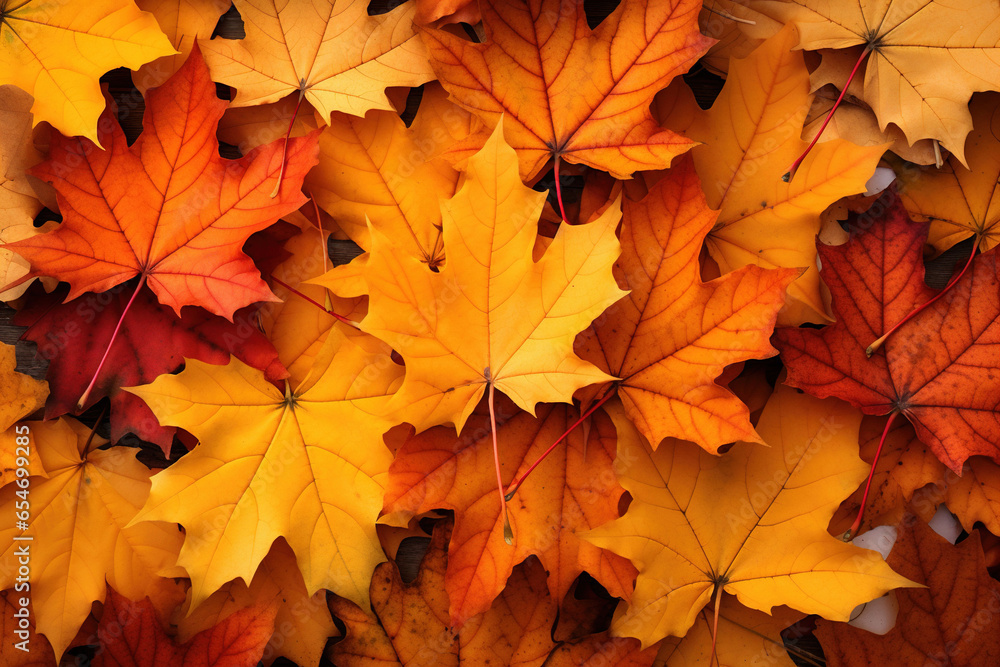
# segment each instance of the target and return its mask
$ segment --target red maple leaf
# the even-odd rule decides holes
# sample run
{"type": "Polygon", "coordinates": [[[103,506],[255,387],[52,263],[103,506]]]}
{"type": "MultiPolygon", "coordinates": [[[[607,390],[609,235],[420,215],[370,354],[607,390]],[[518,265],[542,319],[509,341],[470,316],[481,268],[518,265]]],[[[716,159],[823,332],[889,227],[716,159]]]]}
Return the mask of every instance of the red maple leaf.
{"type": "Polygon", "coordinates": [[[897,412],[910,419],[919,437],[945,465],[958,473],[967,457],[984,454],[1000,462],[1000,373],[997,367],[997,350],[1000,345],[1000,274],[995,251],[978,257],[973,267],[938,301],[898,329],[870,359],[865,352],[867,346],[936,292],[924,284],[923,246],[927,238],[927,225],[911,222],[904,208],[894,200],[888,207],[878,202],[879,211],[864,215],[858,222],[871,225],[842,246],[819,246],[823,278],[832,293],[836,323],[821,330],[785,329],[775,333],[775,343],[788,370],[787,383],[820,398],[834,396],[848,401],[870,415],[897,412]]]}

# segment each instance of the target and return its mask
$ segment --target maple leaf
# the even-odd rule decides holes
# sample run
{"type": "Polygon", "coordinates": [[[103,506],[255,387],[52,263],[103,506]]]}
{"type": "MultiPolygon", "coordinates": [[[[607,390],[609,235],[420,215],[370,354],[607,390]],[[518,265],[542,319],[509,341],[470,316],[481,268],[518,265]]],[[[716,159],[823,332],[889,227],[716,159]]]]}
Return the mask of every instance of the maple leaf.
{"type": "MultiPolygon", "coordinates": [[[[0,244],[24,239],[53,229],[54,223],[48,223],[41,228],[36,228],[32,221],[43,208],[24,170],[40,161],[43,157],[32,141],[31,96],[12,85],[0,86],[0,125],[5,131],[0,136],[0,244]]],[[[0,248],[0,285],[6,285],[19,279],[29,271],[29,264],[10,250],[0,248]]],[[[17,287],[0,292],[0,301],[10,301],[20,297],[27,288],[29,283],[25,283],[17,287]]]]}
{"type": "MultiPolygon", "coordinates": [[[[578,539],[575,534],[619,517],[618,504],[623,491],[616,481],[612,467],[617,439],[614,425],[601,411],[594,414],[585,428],[573,431],[566,444],[545,458],[533,475],[544,481],[523,487],[508,505],[514,536],[513,549],[503,541],[504,517],[503,506],[489,499],[496,493],[489,412],[483,404],[466,425],[464,435],[456,437],[454,430],[442,426],[408,438],[400,447],[390,468],[381,522],[402,526],[415,516],[434,509],[454,510],[456,524],[451,534],[445,589],[448,593],[451,624],[461,626],[468,618],[486,611],[501,592],[516,563],[536,554],[548,573],[549,594],[561,601],[578,575],[585,570],[595,577],[613,596],[628,598],[636,571],[628,561],[578,539]]],[[[537,418],[514,408],[509,401],[497,402],[497,434],[503,477],[520,475],[576,420],[571,406],[540,406],[537,418]]]]}
{"type": "MultiPolygon", "coordinates": [[[[533,182],[553,157],[610,172],[615,178],[629,178],[636,170],[665,169],[673,158],[691,148],[693,142],[655,124],[648,107],[656,92],[690,67],[712,42],[698,32],[697,17],[701,4],[694,0],[672,0],[661,2],[626,0],[591,31],[583,3],[558,0],[505,0],[480,4],[487,43],[475,44],[442,30],[422,30],[436,75],[455,102],[481,117],[493,129],[504,115],[505,137],[518,154],[522,179],[533,182]]],[[[483,145],[485,131],[451,150],[468,150],[483,145]]]]}
{"type": "Polygon", "coordinates": [[[380,436],[394,424],[380,415],[403,370],[391,361],[389,349],[371,337],[331,330],[307,378],[283,393],[266,381],[261,373],[233,358],[225,368],[189,359],[179,376],[161,375],[153,384],[129,389],[149,404],[161,423],[185,428],[202,442],[199,447],[154,477],[149,501],[134,521],[172,521],[185,526],[186,538],[178,560],[192,578],[192,606],[197,607],[213,592],[237,576],[249,583],[277,537],[284,537],[295,552],[309,595],[324,587],[367,605],[367,584],[373,567],[384,558],[373,526],[381,505],[384,479],[391,457],[380,436]]]}
{"type": "Polygon", "coordinates": [[[862,221],[871,226],[840,247],[819,246],[824,280],[833,295],[833,309],[839,321],[821,330],[782,329],[773,336],[788,371],[787,383],[820,397],[835,396],[862,408],[867,414],[902,413],[915,426],[918,436],[942,462],[957,473],[967,457],[981,453],[1000,461],[1000,412],[1000,375],[996,374],[994,349],[1000,340],[1000,278],[995,253],[984,254],[944,297],[902,326],[869,360],[865,352],[867,345],[936,293],[924,284],[922,252],[928,226],[910,221],[900,202],[881,202],[862,221]]]}
{"type": "Polygon", "coordinates": [[[904,171],[898,182],[898,192],[901,200],[914,219],[930,222],[929,241],[938,252],[943,252],[961,241],[974,236],[979,250],[985,252],[1000,243],[1000,200],[997,196],[997,186],[1000,175],[1000,121],[997,117],[1000,94],[989,93],[975,97],[970,107],[974,126],[967,141],[968,148],[966,156],[971,169],[965,167],[953,153],[941,169],[912,169],[904,171]]]}
{"type": "Polygon", "coordinates": [[[30,276],[48,275],[71,284],[68,300],[88,291],[103,292],[140,274],[164,305],[172,307],[179,316],[182,305],[199,305],[230,320],[234,311],[253,302],[274,300],[252,262],[240,250],[249,235],[270,225],[282,215],[300,207],[305,200],[298,187],[305,172],[316,162],[316,136],[294,139],[289,144],[283,184],[277,198],[270,197],[282,165],[281,141],[259,148],[238,161],[220,158],[214,129],[227,103],[218,98],[197,48],[182,68],[164,85],[150,92],[144,117],[144,131],[131,147],[110,111],[105,112],[100,135],[108,150],[99,152],[90,140],[54,137],[49,159],[30,172],[55,186],[64,220],[56,231],[6,245],[32,263],[30,276]]]}
{"type": "Polygon", "coordinates": [[[97,634],[101,645],[93,664],[97,667],[130,667],[138,665],[145,667],[226,667],[238,665],[256,665],[274,629],[275,610],[264,606],[251,607],[234,613],[218,625],[204,631],[183,644],[177,644],[164,632],[148,598],[135,603],[108,586],[108,593],[97,634]]]}
{"type": "Polygon", "coordinates": [[[12,589],[0,592],[0,609],[3,613],[0,617],[0,661],[6,667],[49,667],[57,662],[50,645],[44,637],[36,635],[35,618],[29,599],[25,597],[24,591],[19,592],[12,589]],[[27,639],[30,650],[21,650],[17,645],[27,639]],[[26,627],[21,627],[19,621],[27,610],[26,627]],[[25,601],[30,603],[23,606],[20,603],[25,601]]]}
{"type": "Polygon", "coordinates": [[[713,631],[715,623],[713,611],[706,608],[701,611],[692,627],[684,637],[667,637],[660,645],[654,667],[702,667],[713,661],[713,651],[720,665],[767,664],[776,667],[792,667],[796,664],[789,657],[781,637],[781,632],[803,618],[805,614],[783,607],[776,607],[768,614],[742,606],[731,596],[723,594],[717,630],[713,631]],[[717,641],[713,641],[713,633],[717,634],[717,641]]]}
{"type": "MultiPolygon", "coordinates": [[[[820,229],[820,214],[831,204],[846,195],[863,191],[885,147],[858,147],[839,139],[816,145],[788,183],[780,178],[806,146],[798,133],[810,105],[808,73],[800,53],[793,52],[794,32],[786,28],[765,42],[744,60],[733,60],[730,77],[710,110],[691,114],[693,123],[683,131],[692,138],[704,144],[691,150],[709,207],[719,210],[719,219],[706,240],[706,247],[724,274],[750,264],[764,268],[806,267],[806,271],[788,288],[789,305],[779,318],[781,324],[829,321],[821,293],[816,258],[815,238],[820,229]]],[[[682,129],[669,118],[660,117],[664,125],[682,129]]]]}
{"type": "Polygon", "coordinates": [[[619,477],[634,499],[624,517],[580,536],[631,559],[640,571],[631,603],[619,607],[611,628],[617,636],[636,636],[647,646],[668,635],[685,636],[704,606],[721,590],[736,596],[743,605],[767,612],[777,604],[839,620],[847,620],[854,606],[912,582],[892,572],[879,555],[830,536],[825,529],[836,507],[864,477],[868,467],[853,454],[861,414],[838,400],[821,401],[779,386],[763,411],[757,429],[769,447],[740,442],[720,458],[679,440],[653,451],[629,424],[614,403],[609,411],[619,429],[619,452],[631,452],[632,463],[619,477]]]}
{"type": "Polygon", "coordinates": [[[895,626],[886,635],[876,635],[843,623],[818,622],[815,634],[823,646],[827,662],[831,667],[880,664],[921,664],[978,665],[994,664],[1000,657],[1000,624],[997,620],[996,602],[1000,595],[1000,585],[987,571],[978,530],[955,547],[922,522],[910,516],[903,523],[887,563],[902,575],[928,586],[923,588],[895,591],[899,609],[895,626]]]}
{"type": "Polygon", "coordinates": [[[143,64],[175,52],[151,15],[140,11],[132,0],[103,0],[82,5],[75,3],[28,1],[4,3],[0,11],[0,84],[14,84],[34,96],[32,108],[35,123],[46,121],[67,136],[79,135],[99,144],[97,121],[105,104],[98,82],[99,76],[116,67],[125,66],[135,69],[143,64]]]}
{"type": "Polygon", "coordinates": [[[754,357],[769,357],[778,352],[768,343],[779,309],[785,304],[785,288],[801,273],[798,269],[768,270],[751,266],[704,284],[700,278],[699,256],[703,242],[718,217],[707,208],[700,184],[688,157],[652,187],[642,201],[625,200],[621,235],[623,251],[614,269],[620,287],[629,290],[629,296],[612,306],[575,342],[577,354],[620,379],[614,384],[628,416],[655,448],[667,436],[691,440],[711,451],[736,440],[761,441],[750,424],[748,408],[729,391],[715,383],[725,366],[754,357]]]}
{"type": "Polygon", "coordinates": [[[47,383],[15,371],[16,365],[16,346],[0,343],[0,431],[5,431],[18,421],[34,412],[43,405],[49,391],[47,383]]]}
{"type": "Polygon", "coordinates": [[[374,111],[362,118],[334,113],[319,139],[321,162],[307,177],[304,185],[317,203],[335,218],[339,227],[365,251],[371,248],[369,224],[397,241],[398,246],[435,268],[444,263],[441,235],[441,201],[454,195],[460,174],[441,158],[434,159],[433,148],[467,133],[470,125],[467,112],[446,101],[440,86],[427,86],[412,125],[408,128],[394,111],[374,111]]]}
{"type": "Polygon", "coordinates": [[[0,508],[5,518],[0,526],[0,539],[8,546],[0,556],[0,590],[13,587],[18,570],[19,536],[39,537],[30,542],[31,596],[39,632],[49,640],[58,660],[91,610],[92,601],[104,601],[105,582],[137,599],[149,594],[162,607],[172,608],[184,595],[167,577],[182,577],[185,573],[173,567],[183,534],[173,524],[149,523],[133,527],[126,526],[145,501],[150,487],[150,470],[135,459],[135,450],[119,447],[99,449],[106,442],[77,421],[63,418],[55,421],[28,423],[32,449],[48,477],[30,477],[31,522],[29,530],[19,529],[14,524],[18,485],[6,485],[0,492],[0,508]]]}
{"type": "Polygon", "coordinates": [[[147,406],[133,394],[120,391],[121,387],[151,382],[160,374],[174,372],[187,357],[215,364],[226,364],[232,354],[256,368],[264,369],[269,380],[276,381],[288,375],[272,345],[255,326],[254,313],[248,309],[235,313],[231,322],[200,309],[186,308],[180,318],[169,308],[158,303],[152,293],[143,289],[133,301],[128,317],[122,320],[123,311],[130,300],[129,290],[120,289],[60,304],[66,290],[43,296],[34,289],[28,304],[13,318],[16,325],[30,327],[21,337],[37,343],[39,352],[50,363],[46,375],[51,391],[46,406],[46,419],[77,411],[77,401],[89,384],[115,329],[122,323],[83,410],[106,396],[111,397],[111,440],[116,442],[129,431],[160,446],[168,458],[176,429],[160,427],[147,406]]]}
{"type": "Polygon", "coordinates": [[[864,86],[864,99],[878,117],[882,130],[891,121],[902,129],[910,144],[924,138],[937,139],[965,165],[964,144],[973,123],[967,106],[972,93],[1000,88],[1000,7],[969,0],[947,4],[929,0],[898,6],[887,0],[867,0],[855,3],[757,0],[749,4],[752,9],[783,23],[795,26],[798,36],[794,49],[845,48],[863,44],[868,50],[864,86]]]}
{"type": "Polygon", "coordinates": [[[500,665],[567,667],[588,664],[590,660],[627,667],[649,667],[655,655],[655,649],[640,651],[636,640],[609,637],[606,632],[559,644],[552,639],[557,613],[557,602],[547,595],[544,570],[536,559],[530,559],[514,568],[501,594],[486,611],[470,619],[457,631],[448,626],[448,601],[442,593],[448,558],[444,550],[450,528],[447,522],[436,525],[416,580],[404,584],[394,563],[380,564],[372,577],[371,596],[374,615],[341,598],[332,598],[330,608],[347,626],[346,638],[332,647],[332,661],[345,667],[358,667],[375,663],[387,665],[432,664],[446,666],[495,664],[500,665]]]}
{"type": "Polygon", "coordinates": [[[163,84],[174,73],[179,70],[188,57],[197,39],[211,36],[220,18],[229,8],[231,4],[228,0],[135,0],[140,9],[153,15],[161,29],[178,53],[159,58],[138,68],[133,74],[133,80],[137,89],[144,95],[149,89],[163,84]]]}
{"type": "Polygon", "coordinates": [[[417,86],[434,78],[424,48],[412,25],[414,8],[411,2],[382,15],[368,16],[366,3],[353,0],[313,0],[309,2],[280,3],[273,0],[235,0],[235,5],[244,22],[246,37],[241,40],[199,40],[214,79],[238,89],[232,105],[239,107],[273,102],[294,92],[310,103],[328,124],[333,110],[360,116],[373,109],[393,110],[384,90],[390,86],[417,86]]]}
{"type": "Polygon", "coordinates": [[[390,407],[419,430],[450,421],[460,430],[489,385],[508,395],[518,406],[532,413],[537,402],[569,402],[574,391],[586,385],[612,378],[572,353],[573,338],[608,306],[622,297],[610,271],[620,249],[614,232],[620,215],[616,204],[589,225],[562,226],[538,262],[532,255],[545,194],[525,188],[518,175],[514,151],[503,141],[501,123],[481,151],[470,159],[465,183],[457,194],[442,205],[444,248],[450,259],[437,273],[378,231],[372,228],[372,252],[362,274],[372,290],[368,313],[360,326],[385,341],[405,359],[406,376],[390,407]]]}
{"type": "Polygon", "coordinates": [[[226,584],[196,608],[191,608],[189,602],[178,609],[175,618],[178,631],[177,641],[185,643],[198,634],[219,625],[239,611],[253,607],[273,608],[275,632],[264,647],[262,659],[265,665],[270,665],[278,656],[284,656],[299,665],[319,665],[327,638],[338,635],[335,623],[328,609],[325,590],[309,596],[295,560],[295,554],[283,539],[278,539],[262,562],[249,586],[238,579],[226,584]]]}

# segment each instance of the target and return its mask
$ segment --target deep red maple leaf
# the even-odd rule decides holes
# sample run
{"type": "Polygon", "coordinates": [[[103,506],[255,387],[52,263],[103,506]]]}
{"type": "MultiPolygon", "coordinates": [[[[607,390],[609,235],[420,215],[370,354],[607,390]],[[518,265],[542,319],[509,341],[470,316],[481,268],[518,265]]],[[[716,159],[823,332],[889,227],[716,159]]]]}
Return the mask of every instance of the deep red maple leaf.
{"type": "MultiPolygon", "coordinates": [[[[140,290],[109,352],[84,409],[106,396],[111,397],[111,440],[115,441],[128,432],[159,445],[168,456],[176,427],[162,427],[144,402],[133,394],[120,391],[121,387],[150,383],[160,374],[172,372],[183,364],[185,358],[195,358],[208,363],[228,364],[231,354],[265,372],[272,381],[288,376],[274,347],[256,327],[254,309],[248,308],[235,312],[233,323],[199,308],[185,307],[180,318],[169,307],[159,304],[150,290],[140,290]]],[[[33,285],[24,308],[15,315],[14,324],[30,327],[22,337],[37,344],[39,354],[50,362],[46,377],[50,387],[45,416],[51,418],[75,411],[77,400],[89,383],[131,295],[128,286],[62,303],[66,290],[60,289],[48,295],[33,285]]]]}

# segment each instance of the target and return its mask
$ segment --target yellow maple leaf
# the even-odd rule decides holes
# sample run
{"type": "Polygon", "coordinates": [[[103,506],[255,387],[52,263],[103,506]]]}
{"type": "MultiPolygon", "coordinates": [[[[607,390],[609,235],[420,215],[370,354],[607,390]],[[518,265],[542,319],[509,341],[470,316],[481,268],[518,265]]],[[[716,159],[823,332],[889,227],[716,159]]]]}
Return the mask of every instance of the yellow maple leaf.
{"type": "MultiPolygon", "coordinates": [[[[820,214],[831,204],[846,195],[863,191],[886,146],[860,147],[839,139],[815,145],[790,182],[782,182],[782,176],[807,144],[800,137],[802,123],[810,107],[809,74],[801,54],[791,50],[795,42],[795,32],[787,28],[766,41],[744,60],[733,60],[730,77],[710,110],[696,113],[685,134],[704,144],[691,150],[709,207],[719,210],[719,219],[706,240],[706,248],[725,274],[747,265],[765,268],[808,268],[788,289],[789,304],[779,316],[778,324],[797,325],[806,322],[829,322],[820,287],[815,238],[820,229],[820,214]]],[[[666,126],[679,128],[669,117],[660,119],[666,126]]]]}
{"type": "Polygon", "coordinates": [[[797,49],[847,48],[863,45],[870,48],[865,69],[863,98],[877,116],[882,130],[890,121],[900,127],[911,145],[923,138],[937,139],[965,165],[964,145],[973,123],[967,106],[972,93],[1000,89],[1000,8],[996,3],[967,0],[944,2],[933,0],[899,3],[888,0],[862,0],[857,2],[757,0],[749,3],[752,9],[787,25],[794,25],[797,36],[791,46],[797,49]]]}
{"type": "Polygon", "coordinates": [[[368,16],[367,3],[354,0],[317,0],[279,3],[274,0],[235,0],[235,5],[243,19],[247,35],[243,40],[199,40],[214,80],[233,86],[238,90],[232,106],[239,107],[274,102],[293,92],[299,92],[328,124],[333,110],[360,116],[373,109],[394,110],[384,92],[388,86],[417,86],[434,78],[423,44],[412,26],[414,7],[410,2],[385,14],[368,16]]]}
{"type": "Polygon", "coordinates": [[[532,256],[545,194],[528,189],[520,180],[515,152],[504,141],[500,122],[483,149],[469,160],[466,181],[458,193],[442,205],[444,249],[449,259],[438,273],[372,227],[372,253],[362,273],[372,291],[368,314],[360,326],[390,344],[406,361],[406,376],[390,407],[419,430],[451,421],[459,431],[490,383],[531,414],[537,402],[570,402],[574,390],[612,378],[573,353],[574,337],[623,294],[611,273],[621,248],[614,233],[620,217],[620,203],[609,207],[596,221],[580,226],[563,225],[538,262],[532,256]]]}
{"type": "Polygon", "coordinates": [[[132,0],[103,0],[91,2],[29,2],[4,3],[0,8],[0,84],[13,84],[34,95],[34,122],[47,121],[66,136],[83,136],[98,144],[97,121],[105,105],[98,81],[100,75],[121,65],[137,70],[142,64],[176,52],[152,15],[140,11],[132,0]]]}
{"type": "Polygon", "coordinates": [[[379,415],[403,370],[391,361],[386,345],[366,335],[347,335],[337,328],[330,331],[309,375],[293,390],[287,387],[284,394],[265,380],[262,373],[233,358],[228,366],[216,366],[189,359],[181,375],[162,375],[152,384],[128,389],[145,400],[161,423],[185,428],[200,440],[198,448],[155,476],[149,500],[134,521],[161,520],[183,524],[187,535],[178,560],[192,578],[191,605],[196,607],[225,583],[238,577],[248,584],[277,537],[284,537],[295,552],[309,595],[324,587],[367,607],[370,573],[384,557],[373,525],[382,506],[383,482],[392,456],[380,436],[393,425],[379,415]]]}
{"type": "Polygon", "coordinates": [[[0,541],[7,546],[0,558],[0,589],[12,588],[19,580],[22,565],[29,571],[30,593],[39,632],[47,637],[59,659],[88,615],[94,601],[104,601],[107,584],[133,599],[150,596],[161,613],[181,601],[184,592],[166,577],[185,576],[174,565],[182,537],[174,524],[148,523],[132,527],[126,526],[148,497],[151,471],[134,457],[137,450],[120,447],[98,449],[108,441],[92,435],[89,428],[72,419],[63,418],[56,421],[27,423],[32,451],[47,474],[47,478],[30,477],[28,530],[15,526],[17,503],[23,501],[18,484],[8,484],[0,493],[0,541]],[[23,563],[26,547],[28,564],[23,563]]]}
{"type": "Polygon", "coordinates": [[[838,505],[865,476],[868,467],[856,454],[861,412],[838,400],[819,400],[780,385],[762,413],[757,429],[769,447],[740,442],[720,458],[685,442],[664,443],[654,452],[624,417],[618,403],[609,410],[619,428],[619,459],[629,462],[620,482],[634,497],[625,517],[583,534],[584,539],[631,559],[640,571],[631,604],[618,607],[612,627],[615,634],[638,637],[645,647],[669,635],[683,636],[719,589],[736,596],[743,605],[767,612],[779,604],[845,622],[854,608],[896,587],[916,585],[891,571],[878,553],[859,548],[829,535],[825,529],[838,505]]]}

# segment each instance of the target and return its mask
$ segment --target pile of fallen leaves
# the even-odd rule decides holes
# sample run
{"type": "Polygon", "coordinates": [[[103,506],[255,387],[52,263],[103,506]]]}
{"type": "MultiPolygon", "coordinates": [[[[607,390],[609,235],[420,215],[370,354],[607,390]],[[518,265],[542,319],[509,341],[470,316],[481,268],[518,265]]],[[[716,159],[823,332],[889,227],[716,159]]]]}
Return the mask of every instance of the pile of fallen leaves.
{"type": "Polygon", "coordinates": [[[29,347],[49,364],[45,382],[15,371],[14,346],[0,348],[0,571],[0,663],[127,665],[479,665],[1000,664],[1000,519],[1000,274],[996,254],[1000,197],[1000,6],[978,0],[838,3],[815,0],[629,0],[589,18],[582,0],[411,0],[387,10],[360,0],[235,0],[245,38],[211,37],[228,1],[202,0],[2,0],[0,8],[0,291],[29,347]],[[696,67],[726,78],[710,109],[702,109],[680,75],[696,67]],[[108,70],[131,68],[137,93],[114,100],[98,82],[108,70]],[[117,119],[141,110],[143,130],[131,144],[117,119]],[[327,248],[354,242],[361,253],[334,267],[327,248]],[[927,262],[945,275],[933,289],[924,281],[927,262]],[[424,555],[416,572],[398,567],[407,554],[424,555]]]}

